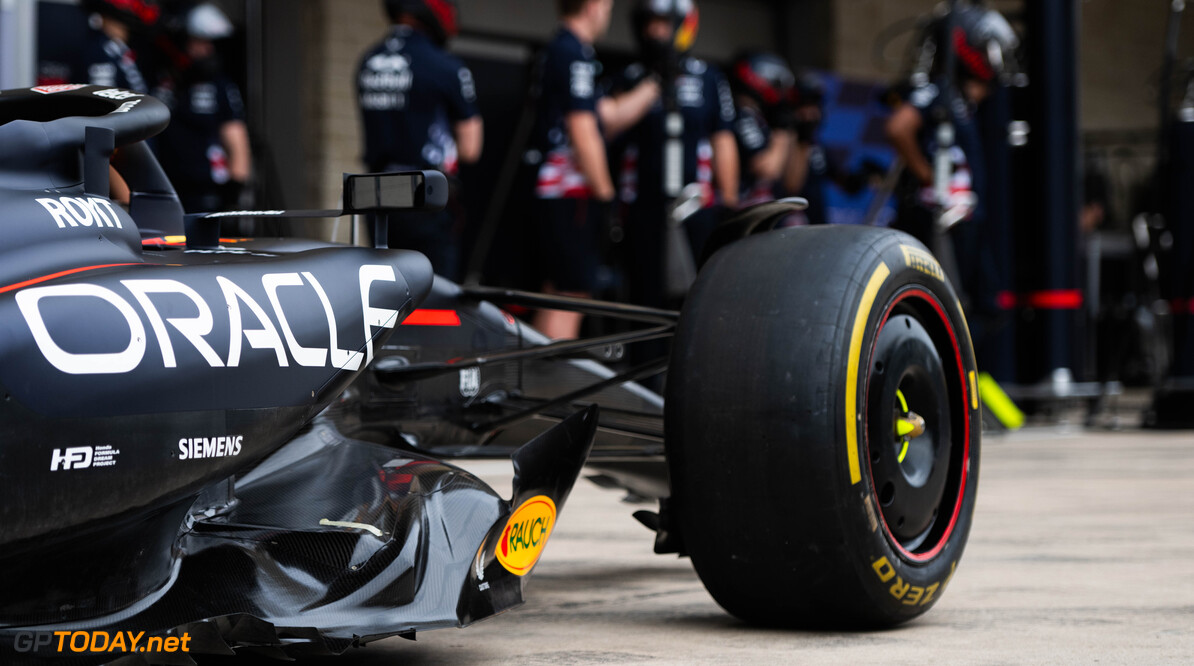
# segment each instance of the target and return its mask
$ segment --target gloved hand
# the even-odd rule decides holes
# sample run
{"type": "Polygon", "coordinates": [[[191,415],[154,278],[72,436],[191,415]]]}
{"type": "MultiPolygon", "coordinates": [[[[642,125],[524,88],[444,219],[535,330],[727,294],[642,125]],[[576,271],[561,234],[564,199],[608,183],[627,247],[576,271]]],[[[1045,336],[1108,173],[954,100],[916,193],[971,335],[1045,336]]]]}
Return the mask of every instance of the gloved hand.
{"type": "Polygon", "coordinates": [[[657,48],[652,48],[643,54],[644,58],[644,64],[648,71],[656,75],[664,82],[674,82],[682,71],[681,62],[683,57],[676,50],[666,45],[661,45],[657,48]]]}
{"type": "Polygon", "coordinates": [[[941,209],[936,219],[936,228],[939,233],[946,233],[958,224],[970,218],[976,208],[978,201],[977,196],[971,191],[966,190],[962,191],[952,191],[941,204],[941,209]]]}
{"type": "Polygon", "coordinates": [[[794,110],[789,104],[782,103],[771,106],[765,110],[764,117],[769,126],[772,130],[790,130],[795,129],[798,125],[794,110]]]}
{"type": "Polygon", "coordinates": [[[794,122],[793,128],[796,132],[798,141],[803,144],[808,144],[813,142],[817,130],[819,126],[819,121],[809,120],[800,120],[794,122]]]}

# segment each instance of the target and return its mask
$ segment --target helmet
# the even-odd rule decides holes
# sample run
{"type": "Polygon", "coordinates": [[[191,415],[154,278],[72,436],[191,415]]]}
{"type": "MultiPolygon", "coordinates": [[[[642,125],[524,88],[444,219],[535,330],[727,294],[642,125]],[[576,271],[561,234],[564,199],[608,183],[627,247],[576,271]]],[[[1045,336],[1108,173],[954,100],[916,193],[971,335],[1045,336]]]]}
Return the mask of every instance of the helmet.
{"type": "Polygon", "coordinates": [[[735,59],[730,69],[729,80],[732,89],[736,95],[744,95],[756,101],[765,112],[779,105],[792,104],[796,103],[796,78],[784,60],[775,54],[757,52],[743,54],[735,59]]]}
{"type": "Polygon", "coordinates": [[[160,16],[160,8],[155,0],[84,0],[83,7],[88,13],[96,13],[119,20],[134,30],[145,30],[151,28],[157,23],[160,16]]]}
{"type": "Polygon", "coordinates": [[[193,8],[187,13],[185,29],[188,36],[199,39],[216,40],[226,38],[232,35],[234,29],[232,24],[225,14],[213,4],[205,2],[193,8]]]}
{"type": "Polygon", "coordinates": [[[441,46],[458,33],[458,6],[456,0],[383,0],[384,7],[391,20],[396,23],[402,15],[409,15],[419,21],[434,41],[441,46]]]}
{"type": "Polygon", "coordinates": [[[685,53],[690,49],[695,39],[699,24],[699,15],[693,0],[636,0],[632,15],[632,25],[635,37],[642,49],[647,50],[659,47],[650,43],[654,41],[644,36],[644,30],[648,22],[654,18],[667,18],[672,22],[671,37],[666,45],[678,53],[685,53]]]}
{"type": "Polygon", "coordinates": [[[1003,73],[1019,42],[1014,31],[1003,16],[994,10],[971,6],[958,9],[951,24],[947,23],[948,15],[940,19],[940,27],[935,31],[940,35],[947,24],[952,26],[947,41],[956,53],[959,72],[982,81],[991,81],[1003,73]]]}
{"type": "Polygon", "coordinates": [[[825,83],[821,76],[810,70],[803,70],[796,78],[796,90],[797,106],[815,105],[819,107],[824,105],[825,89],[825,83]]]}

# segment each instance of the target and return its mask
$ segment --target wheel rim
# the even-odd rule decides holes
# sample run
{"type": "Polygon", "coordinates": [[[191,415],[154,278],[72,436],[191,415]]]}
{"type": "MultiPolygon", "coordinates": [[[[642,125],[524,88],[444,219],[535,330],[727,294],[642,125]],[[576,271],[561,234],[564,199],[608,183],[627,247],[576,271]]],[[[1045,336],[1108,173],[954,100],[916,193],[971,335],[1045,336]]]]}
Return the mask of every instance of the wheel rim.
{"type": "Polygon", "coordinates": [[[960,512],[969,458],[969,421],[966,406],[964,371],[957,339],[941,305],[931,294],[919,289],[908,289],[895,297],[884,313],[872,348],[866,394],[867,446],[873,489],[884,528],[893,547],[907,559],[921,561],[933,558],[947,543],[960,512]]]}

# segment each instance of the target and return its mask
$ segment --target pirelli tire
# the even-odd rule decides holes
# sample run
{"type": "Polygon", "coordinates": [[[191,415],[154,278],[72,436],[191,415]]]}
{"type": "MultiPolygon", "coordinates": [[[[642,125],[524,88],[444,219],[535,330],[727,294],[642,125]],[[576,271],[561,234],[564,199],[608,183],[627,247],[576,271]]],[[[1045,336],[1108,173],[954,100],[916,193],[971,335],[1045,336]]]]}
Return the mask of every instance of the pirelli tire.
{"type": "Polygon", "coordinates": [[[935,258],[913,237],[884,228],[840,226],[784,229],[749,237],[719,251],[701,272],[683,309],[673,350],[666,395],[666,446],[673,496],[670,505],[684,545],[702,581],[718,603],[735,616],[758,624],[858,628],[890,626],[918,617],[941,598],[956,571],[971,527],[979,470],[980,422],[973,350],[959,302],[935,258]]]}

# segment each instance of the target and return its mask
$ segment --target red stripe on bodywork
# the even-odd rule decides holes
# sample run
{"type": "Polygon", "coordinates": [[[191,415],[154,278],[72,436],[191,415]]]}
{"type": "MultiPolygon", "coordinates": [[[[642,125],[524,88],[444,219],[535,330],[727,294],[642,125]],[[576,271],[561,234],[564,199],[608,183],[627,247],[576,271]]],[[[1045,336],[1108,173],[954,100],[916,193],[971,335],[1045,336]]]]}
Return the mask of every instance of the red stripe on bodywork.
{"type": "Polygon", "coordinates": [[[116,264],[111,264],[82,267],[67,270],[9,285],[4,287],[0,287],[0,293],[6,292],[47,281],[60,277],[86,271],[112,267],[142,265],[138,263],[118,263],[116,264]]]}
{"type": "MultiPolygon", "coordinates": [[[[160,237],[142,239],[142,246],[156,246],[160,245],[171,246],[181,246],[186,245],[185,239],[180,241],[168,241],[164,238],[160,237]]],[[[220,238],[219,241],[222,244],[232,244],[244,242],[251,239],[243,238],[220,238]]]]}
{"type": "Polygon", "coordinates": [[[458,313],[452,310],[416,309],[403,322],[403,324],[429,326],[460,326],[461,322],[458,313]]]}

